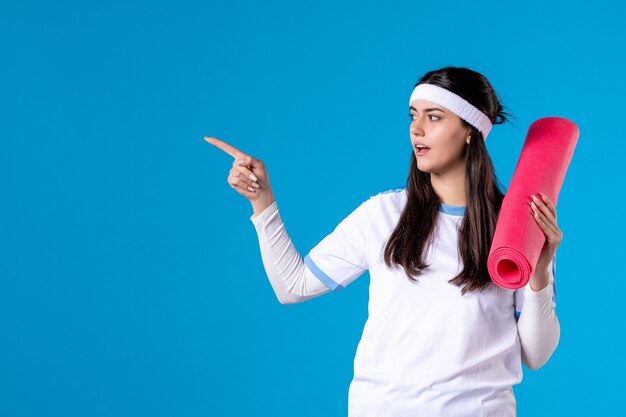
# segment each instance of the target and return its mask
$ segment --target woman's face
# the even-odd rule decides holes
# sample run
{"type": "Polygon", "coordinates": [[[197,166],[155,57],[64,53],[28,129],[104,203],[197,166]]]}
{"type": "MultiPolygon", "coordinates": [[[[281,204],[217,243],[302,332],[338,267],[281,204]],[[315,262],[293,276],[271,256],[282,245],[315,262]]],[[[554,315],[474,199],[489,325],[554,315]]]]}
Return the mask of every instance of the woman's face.
{"type": "Polygon", "coordinates": [[[418,167],[422,171],[437,174],[444,174],[450,171],[465,170],[466,154],[465,150],[467,137],[471,129],[464,126],[460,117],[441,106],[428,101],[418,99],[411,102],[410,109],[411,118],[410,135],[418,167]],[[430,148],[423,156],[417,148],[418,144],[423,144],[430,148]]]}

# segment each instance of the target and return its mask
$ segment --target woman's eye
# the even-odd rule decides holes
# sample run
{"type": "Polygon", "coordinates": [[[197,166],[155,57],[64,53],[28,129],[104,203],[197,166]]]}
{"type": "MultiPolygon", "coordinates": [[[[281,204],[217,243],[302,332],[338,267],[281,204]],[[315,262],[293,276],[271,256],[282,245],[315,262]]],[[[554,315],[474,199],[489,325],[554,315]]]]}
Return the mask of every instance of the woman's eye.
{"type": "MultiPolygon", "coordinates": [[[[435,120],[431,119],[433,121],[439,120],[440,118],[440,117],[433,114],[430,114],[427,116],[431,117],[431,116],[436,118],[435,120]]],[[[409,112],[409,116],[411,120],[416,120],[414,119],[416,116],[410,113],[409,112]]]]}

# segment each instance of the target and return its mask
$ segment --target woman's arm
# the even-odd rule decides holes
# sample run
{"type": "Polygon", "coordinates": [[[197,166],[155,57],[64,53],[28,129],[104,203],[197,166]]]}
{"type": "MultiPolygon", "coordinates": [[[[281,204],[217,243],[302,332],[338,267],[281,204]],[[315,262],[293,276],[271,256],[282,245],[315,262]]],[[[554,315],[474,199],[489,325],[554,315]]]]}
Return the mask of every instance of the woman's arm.
{"type": "Polygon", "coordinates": [[[212,137],[205,137],[205,141],[213,145],[235,158],[228,177],[228,184],[251,202],[254,213],[251,218],[258,234],[263,262],[271,284],[280,302],[284,304],[295,303],[329,292],[329,288],[322,284],[310,271],[296,250],[287,234],[280,218],[269,180],[269,176],[263,161],[252,157],[242,152],[228,143],[212,137]]]}
{"type": "Polygon", "coordinates": [[[289,304],[298,303],[313,298],[331,291],[328,287],[323,284],[311,271],[306,265],[290,239],[280,216],[276,201],[275,201],[258,214],[254,214],[250,218],[257,232],[263,264],[272,287],[278,299],[281,304],[289,304]]]}
{"type": "Polygon", "coordinates": [[[536,292],[528,283],[524,289],[524,299],[521,313],[517,323],[522,351],[522,361],[530,370],[536,370],[546,363],[558,345],[560,334],[560,324],[553,305],[553,287],[552,282],[554,278],[549,276],[551,268],[543,272],[548,277],[544,280],[550,283],[536,292]]]}

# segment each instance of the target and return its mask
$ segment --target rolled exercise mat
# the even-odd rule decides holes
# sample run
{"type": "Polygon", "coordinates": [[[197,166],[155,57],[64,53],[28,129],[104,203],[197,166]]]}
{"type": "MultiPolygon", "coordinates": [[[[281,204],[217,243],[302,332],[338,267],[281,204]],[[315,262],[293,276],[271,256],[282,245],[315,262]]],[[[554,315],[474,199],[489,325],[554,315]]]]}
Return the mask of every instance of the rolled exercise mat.
{"type": "Polygon", "coordinates": [[[571,160],[579,135],[579,130],[576,124],[564,118],[558,117],[546,117],[537,120],[530,125],[522,150],[509,187],[504,197],[491,246],[487,264],[491,280],[500,287],[508,289],[519,289],[527,284],[533,272],[545,242],[545,234],[532,215],[529,204],[532,195],[544,192],[556,205],[566,172],[571,160]]]}

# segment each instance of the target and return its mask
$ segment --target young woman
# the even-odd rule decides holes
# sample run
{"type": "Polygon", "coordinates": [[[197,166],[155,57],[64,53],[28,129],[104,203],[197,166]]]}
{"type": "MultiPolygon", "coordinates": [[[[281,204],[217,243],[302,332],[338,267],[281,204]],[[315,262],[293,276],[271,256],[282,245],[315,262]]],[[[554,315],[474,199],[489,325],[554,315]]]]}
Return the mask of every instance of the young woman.
{"type": "Polygon", "coordinates": [[[205,139],[236,158],[227,182],[251,202],[254,211],[251,220],[257,231],[263,263],[272,286],[281,304],[296,303],[333,291],[339,291],[366,271],[370,272],[368,316],[354,361],[354,376],[349,388],[348,416],[516,416],[516,401],[511,387],[522,380],[521,363],[534,370],[544,365],[558,344],[561,329],[555,311],[555,252],[563,236],[557,225],[555,205],[539,191],[529,198],[529,211],[546,235],[546,243],[528,285],[516,291],[497,287],[488,275],[487,260],[503,196],[484,142],[493,124],[500,124],[507,120],[493,88],[483,75],[466,68],[448,67],[426,73],[417,83],[410,98],[410,135],[412,151],[406,188],[383,191],[363,202],[302,259],[284,228],[264,164],[214,137],[205,139]]]}

